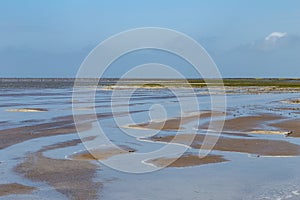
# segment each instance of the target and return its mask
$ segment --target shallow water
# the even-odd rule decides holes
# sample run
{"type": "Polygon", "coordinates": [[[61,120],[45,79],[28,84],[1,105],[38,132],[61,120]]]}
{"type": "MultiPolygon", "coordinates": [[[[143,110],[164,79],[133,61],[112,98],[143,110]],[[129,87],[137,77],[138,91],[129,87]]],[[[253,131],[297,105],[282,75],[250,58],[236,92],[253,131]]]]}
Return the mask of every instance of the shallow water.
{"type": "MultiPolygon", "coordinates": [[[[138,174],[123,173],[112,169],[100,163],[94,162],[101,166],[94,180],[104,183],[103,189],[99,189],[100,199],[106,200],[123,199],[127,200],[138,199],[193,199],[206,200],[210,199],[219,200],[246,200],[255,199],[259,200],[274,199],[300,199],[300,175],[298,171],[300,161],[299,157],[280,158],[276,157],[252,157],[245,153],[240,153],[213,151],[214,154],[223,155],[229,162],[182,168],[167,168],[150,173],[138,174]]],[[[16,127],[26,126],[50,122],[57,117],[72,115],[72,88],[34,88],[12,89],[2,88],[0,92],[1,96],[0,103],[0,114],[1,130],[16,127]],[[40,108],[47,109],[47,112],[8,112],[7,109],[40,108]]],[[[77,134],[67,134],[69,135],[54,136],[29,140],[0,150],[0,172],[2,176],[0,183],[11,183],[16,182],[26,185],[38,187],[41,189],[30,194],[5,196],[0,199],[46,199],[50,196],[56,199],[67,199],[63,195],[57,192],[49,185],[39,182],[35,182],[25,179],[13,172],[13,168],[25,157],[28,152],[34,152],[45,146],[78,138],[77,134]]],[[[147,122],[151,117],[158,120],[180,116],[178,99],[167,90],[159,89],[138,89],[127,103],[121,98],[113,99],[118,112],[127,111],[142,111],[130,114],[135,123],[147,122]],[[161,105],[165,114],[158,115],[147,111],[153,109],[162,109],[152,105],[161,105]]],[[[298,105],[287,105],[283,100],[300,97],[300,93],[240,93],[238,89],[227,96],[227,109],[230,116],[244,116],[262,113],[278,114],[292,119],[300,117],[299,112],[291,110],[278,110],[277,108],[286,107],[297,108],[298,105]]],[[[118,115],[114,117],[100,118],[98,122],[110,140],[116,144],[129,146],[140,152],[151,152],[164,146],[166,144],[143,141],[131,135],[152,135],[159,132],[151,130],[130,129],[130,136],[123,132],[115,122],[116,118],[125,121],[128,116],[118,115]]],[[[112,111],[110,107],[112,91],[99,88],[97,92],[95,105],[97,113],[107,113],[112,111]]],[[[85,150],[83,144],[48,151],[43,154],[48,157],[62,159],[76,152],[85,150]]],[[[197,98],[199,102],[199,110],[192,110],[186,109],[184,115],[210,109],[210,99],[205,89],[196,89],[197,98]]],[[[264,139],[286,140],[296,144],[300,144],[300,139],[286,138],[281,135],[253,135],[257,138],[264,139]]],[[[197,131],[195,123],[191,122],[183,125],[184,129],[178,132],[183,134],[197,131]]],[[[111,158],[111,161],[125,160],[127,155],[121,155],[111,158]]],[[[86,131],[87,136],[97,133],[96,122],[93,129],[86,131]]],[[[176,134],[176,131],[164,130],[158,134],[176,134]]],[[[81,113],[91,113],[92,109],[88,107],[81,113]]],[[[82,101],[82,107],[90,104],[82,101]]],[[[188,151],[197,153],[196,149],[189,149],[188,151]]],[[[185,94],[185,90],[181,89],[180,94],[185,94]]],[[[182,101],[189,102],[188,96],[182,101]]]]}

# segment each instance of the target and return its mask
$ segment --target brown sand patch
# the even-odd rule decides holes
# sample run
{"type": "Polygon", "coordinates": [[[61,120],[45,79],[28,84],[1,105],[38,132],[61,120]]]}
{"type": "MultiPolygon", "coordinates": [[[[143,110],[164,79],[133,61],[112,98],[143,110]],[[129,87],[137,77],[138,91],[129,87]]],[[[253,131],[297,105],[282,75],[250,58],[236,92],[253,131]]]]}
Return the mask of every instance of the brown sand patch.
{"type": "MultiPolygon", "coordinates": [[[[239,117],[232,119],[225,120],[223,128],[223,130],[228,131],[247,132],[254,131],[261,128],[263,126],[262,125],[270,123],[275,120],[282,119],[283,117],[275,115],[263,114],[265,115],[253,116],[247,116],[239,117]]],[[[207,129],[209,128],[209,124],[208,123],[198,127],[201,129],[207,129]]],[[[218,123],[222,124],[224,122],[219,121],[215,121],[216,125],[218,125],[218,123]]]]}
{"type": "Polygon", "coordinates": [[[98,149],[92,150],[89,152],[90,151],[85,151],[78,153],[75,154],[69,157],[70,158],[74,160],[104,160],[116,155],[125,154],[135,152],[136,150],[126,146],[122,146],[121,149],[111,147],[98,149]]]}
{"type": "Polygon", "coordinates": [[[32,192],[37,189],[34,187],[27,186],[20,184],[16,183],[13,183],[9,184],[0,184],[0,196],[3,196],[15,194],[27,194],[32,192]]]}
{"type": "Polygon", "coordinates": [[[290,132],[286,135],[289,137],[300,137],[300,119],[291,119],[293,120],[288,120],[277,123],[270,124],[273,126],[282,130],[283,131],[285,131],[290,132]]]}
{"type": "Polygon", "coordinates": [[[36,181],[45,182],[50,185],[54,187],[57,191],[65,195],[70,199],[97,199],[97,193],[102,184],[93,182],[92,180],[96,174],[96,166],[88,162],[80,161],[76,161],[55,159],[51,159],[43,156],[44,155],[40,152],[34,154],[30,154],[23,163],[19,164],[15,169],[15,171],[21,174],[25,177],[32,180],[36,181]]]}
{"type": "Polygon", "coordinates": [[[146,129],[163,130],[178,130],[182,128],[180,126],[188,123],[193,121],[200,120],[200,118],[206,118],[224,116],[225,114],[226,113],[214,111],[216,112],[210,112],[192,115],[191,116],[179,117],[158,122],[151,122],[143,123],[135,125],[130,125],[127,127],[134,128],[142,128],[146,129]]]}
{"type": "MultiPolygon", "coordinates": [[[[278,140],[249,139],[241,139],[220,137],[217,142],[213,149],[215,150],[233,152],[238,152],[245,153],[262,155],[269,156],[296,156],[300,155],[300,146],[286,141],[278,140]]],[[[177,135],[176,137],[172,136],[159,136],[161,137],[156,136],[149,139],[155,141],[159,141],[176,143],[183,144],[187,145],[191,138],[194,137],[194,139],[190,147],[199,149],[203,146],[201,144],[203,141],[205,136],[197,134],[198,135],[187,134],[182,135],[177,135]]],[[[208,137],[212,137],[212,139],[218,139],[213,136],[207,136],[208,137]]]]}
{"type": "Polygon", "coordinates": [[[214,163],[219,163],[228,161],[221,156],[219,155],[207,155],[207,156],[203,158],[199,158],[199,156],[198,155],[186,154],[182,156],[174,161],[175,158],[160,158],[154,159],[147,161],[147,162],[155,165],[159,167],[166,167],[164,166],[171,167],[182,167],[195,166],[214,163]]]}
{"type": "Polygon", "coordinates": [[[60,159],[54,159],[43,156],[43,152],[46,151],[69,146],[74,146],[81,142],[80,140],[76,139],[74,140],[68,141],[48,146],[35,153],[28,154],[24,162],[16,166],[14,170],[18,173],[22,174],[26,178],[36,181],[45,182],[55,188],[59,192],[71,199],[79,200],[84,199],[98,199],[98,192],[102,185],[101,183],[95,182],[92,179],[96,176],[97,166],[89,162],[60,159]]]}

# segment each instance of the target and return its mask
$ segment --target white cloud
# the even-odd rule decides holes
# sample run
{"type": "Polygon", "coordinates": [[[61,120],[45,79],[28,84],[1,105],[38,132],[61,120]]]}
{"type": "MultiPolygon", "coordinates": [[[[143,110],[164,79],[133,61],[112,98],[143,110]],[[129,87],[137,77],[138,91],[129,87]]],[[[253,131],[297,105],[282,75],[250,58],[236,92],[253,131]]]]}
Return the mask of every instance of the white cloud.
{"type": "Polygon", "coordinates": [[[287,33],[285,32],[274,32],[270,34],[266,37],[265,38],[266,41],[271,41],[275,42],[280,39],[287,36],[287,33]]]}
{"type": "Polygon", "coordinates": [[[247,43],[242,44],[234,48],[233,47],[233,51],[243,52],[248,54],[251,53],[260,53],[274,51],[288,52],[290,53],[299,52],[300,46],[300,35],[295,35],[290,33],[284,32],[274,32],[265,37],[263,37],[254,41],[247,43]]]}

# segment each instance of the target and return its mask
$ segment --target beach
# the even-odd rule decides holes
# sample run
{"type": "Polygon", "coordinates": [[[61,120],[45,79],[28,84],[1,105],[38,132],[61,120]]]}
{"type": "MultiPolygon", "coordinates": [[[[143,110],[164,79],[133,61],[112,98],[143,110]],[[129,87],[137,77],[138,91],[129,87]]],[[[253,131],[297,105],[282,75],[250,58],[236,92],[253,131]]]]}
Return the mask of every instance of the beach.
{"type": "MultiPolygon", "coordinates": [[[[300,91],[298,87],[288,87],[287,82],[272,86],[273,81],[262,81],[258,83],[242,80],[226,80],[225,85],[227,102],[226,113],[221,109],[212,110],[210,104],[211,95],[225,95],[218,85],[212,85],[213,91],[209,92],[202,82],[189,81],[196,85],[192,90],[188,89],[180,82],[169,81],[163,84],[171,87],[173,91],[147,81],[145,86],[140,87],[142,81],[124,82],[122,86],[115,86],[115,81],[105,81],[97,86],[95,98],[95,109],[90,106],[90,100],[78,102],[79,107],[73,107],[72,91],[72,80],[52,80],[51,85],[31,80],[27,87],[23,80],[16,81],[7,80],[0,82],[0,128],[0,172],[1,176],[0,189],[0,199],[101,199],[105,200],[124,199],[191,199],[242,200],[258,199],[300,199],[300,177],[297,169],[300,163],[300,125],[299,99],[300,91]],[[144,166],[152,172],[135,174],[127,173],[110,168],[109,164],[119,163],[120,167],[129,168],[134,165],[126,161],[130,156],[154,151],[162,148],[168,144],[175,148],[187,148],[183,154],[171,153],[164,155],[157,155],[141,160],[139,167],[144,166]],[[180,113],[179,104],[183,102],[189,105],[192,97],[196,97],[199,104],[199,110],[191,110],[187,107],[184,113],[180,113]],[[114,91],[122,91],[126,95],[131,88],[136,88],[128,103],[121,97],[112,100],[111,96],[114,91]],[[199,150],[208,148],[204,140],[216,141],[211,152],[203,158],[199,157],[199,150]],[[106,136],[115,146],[105,143],[97,134],[97,124],[99,124],[106,136]],[[160,108],[152,105],[163,105],[166,116],[155,115],[155,109],[161,112],[160,108]],[[76,108],[77,115],[75,119],[81,122],[79,127],[74,121],[73,112],[76,108]],[[94,149],[87,149],[87,144],[96,144],[94,149]],[[180,102],[174,92],[182,96],[180,102]],[[125,120],[129,116],[133,119],[129,122],[125,120]],[[218,133],[218,128],[222,125],[223,129],[218,133]],[[112,101],[116,110],[111,109],[112,101]],[[209,126],[212,121],[215,126],[209,126]]],[[[86,92],[89,88],[87,83],[84,88],[86,92]]]]}

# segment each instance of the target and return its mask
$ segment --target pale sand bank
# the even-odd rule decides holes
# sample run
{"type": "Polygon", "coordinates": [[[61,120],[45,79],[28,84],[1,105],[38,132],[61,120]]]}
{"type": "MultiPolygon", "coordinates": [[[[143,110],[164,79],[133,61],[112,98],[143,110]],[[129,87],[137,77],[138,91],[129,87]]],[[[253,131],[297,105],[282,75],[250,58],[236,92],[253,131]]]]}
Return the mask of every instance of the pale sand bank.
{"type": "Polygon", "coordinates": [[[49,109],[39,108],[21,108],[17,109],[11,109],[5,110],[8,112],[47,112],[48,110],[49,109]]]}
{"type": "Polygon", "coordinates": [[[265,130],[256,130],[248,132],[251,134],[259,134],[274,135],[286,135],[290,133],[287,131],[281,131],[265,130]]]}

